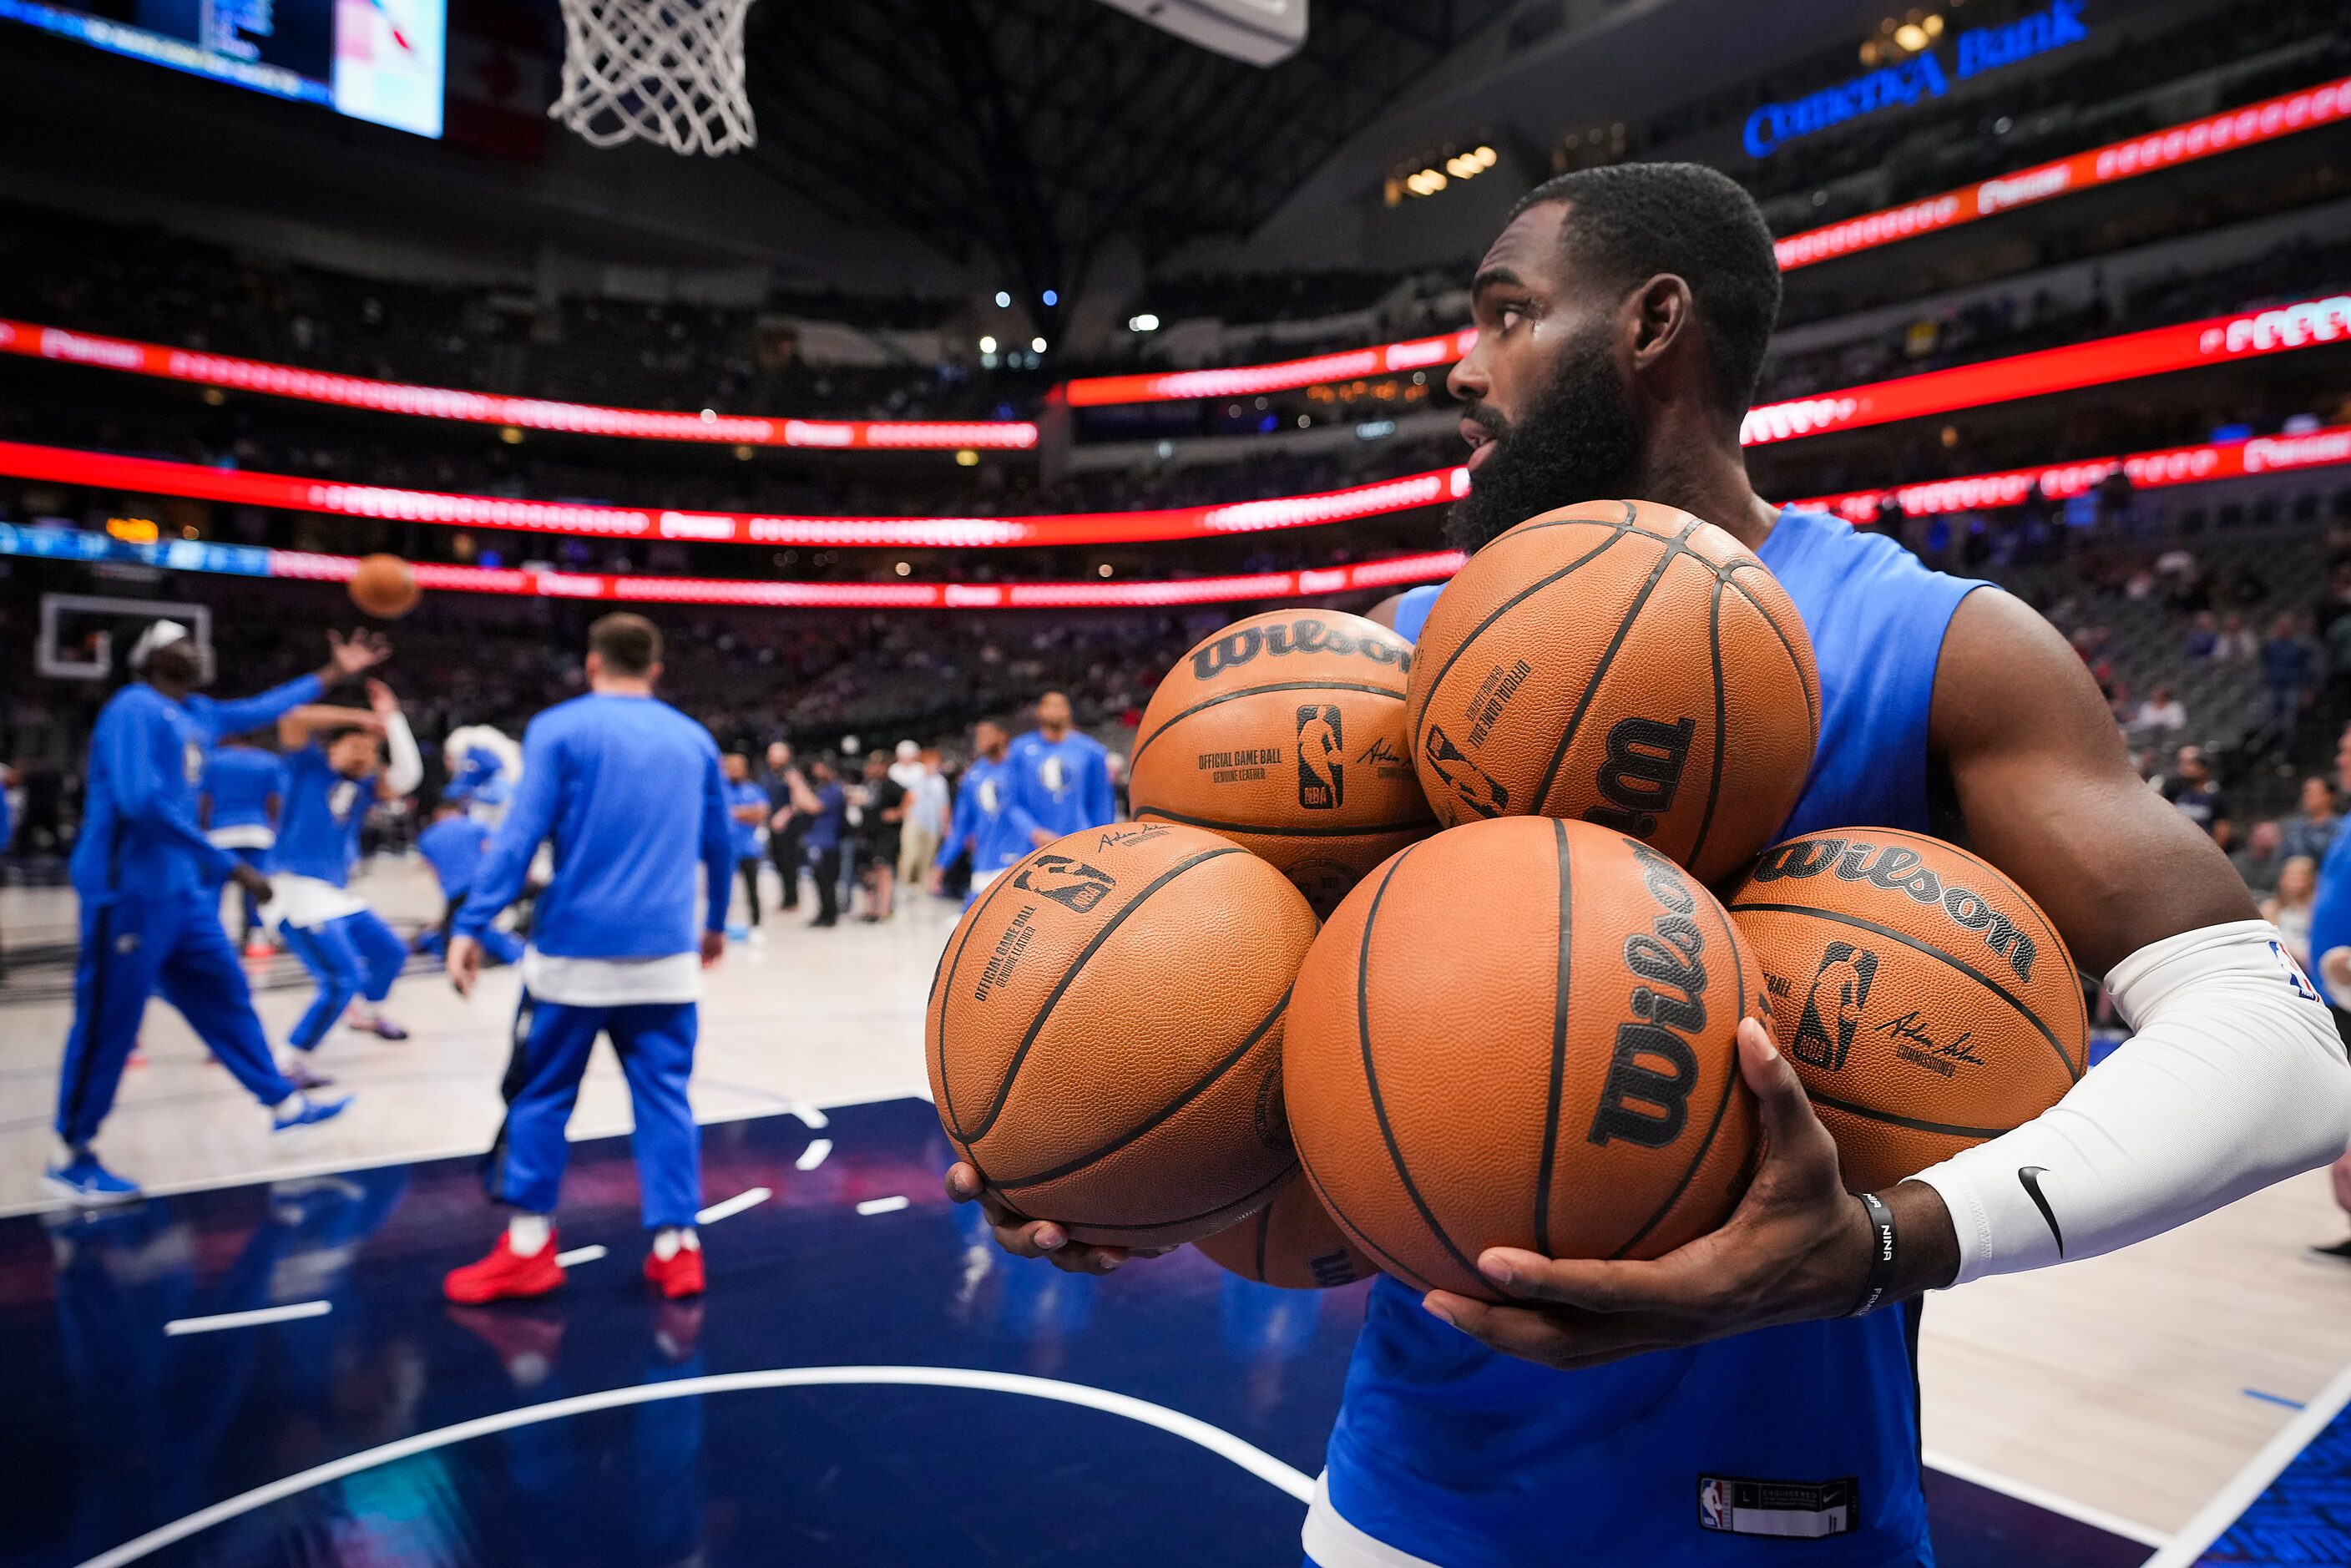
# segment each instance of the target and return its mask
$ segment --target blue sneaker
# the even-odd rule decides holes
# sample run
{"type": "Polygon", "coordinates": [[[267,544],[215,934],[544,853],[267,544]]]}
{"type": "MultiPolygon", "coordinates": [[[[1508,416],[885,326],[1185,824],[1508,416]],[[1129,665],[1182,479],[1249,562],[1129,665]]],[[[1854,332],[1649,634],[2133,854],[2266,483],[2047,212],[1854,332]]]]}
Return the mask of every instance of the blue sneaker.
{"type": "Polygon", "coordinates": [[[325,1100],[314,1099],[306,1094],[297,1096],[295,1104],[289,1109],[282,1109],[273,1117],[273,1134],[281,1134],[330,1121],[343,1113],[351,1103],[353,1096],[345,1095],[325,1100]]]}
{"type": "Polygon", "coordinates": [[[47,1190],[81,1207],[95,1207],[136,1201],[143,1196],[138,1185],[109,1171],[89,1149],[81,1149],[64,1165],[47,1167],[43,1184],[47,1190]]]}

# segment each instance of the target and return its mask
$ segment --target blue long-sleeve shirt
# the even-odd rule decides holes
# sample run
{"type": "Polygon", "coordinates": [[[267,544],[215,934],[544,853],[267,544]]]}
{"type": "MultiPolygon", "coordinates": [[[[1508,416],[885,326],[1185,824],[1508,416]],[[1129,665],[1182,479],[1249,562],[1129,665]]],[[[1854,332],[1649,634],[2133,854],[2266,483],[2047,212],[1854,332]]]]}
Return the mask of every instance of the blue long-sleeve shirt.
{"type": "Polygon", "coordinates": [[[489,843],[490,831],[478,821],[461,814],[438,820],[421,831],[416,841],[419,852],[435,873],[446,899],[453,900],[469,893],[489,843]]]}
{"type": "Polygon", "coordinates": [[[454,929],[476,938],[521,892],[537,846],[552,838],[554,875],[535,906],[531,946],[550,956],[635,959],[661,957],[696,949],[700,931],[723,931],[733,872],[731,832],[717,747],[705,729],[667,704],[650,697],[590,695],[556,706],[531,721],[523,739],[524,768],[507,818],[494,834],[454,929]],[[694,870],[698,861],[707,873],[702,919],[696,924],[694,870]]]}
{"type": "Polygon", "coordinates": [[[1054,838],[1115,821],[1115,800],[1108,772],[1105,748],[1092,737],[1073,729],[1056,743],[1039,731],[1029,732],[1012,742],[1007,758],[1017,777],[1017,801],[1027,816],[1054,838]]]}
{"type": "Polygon", "coordinates": [[[1008,756],[1000,763],[976,757],[964,774],[948,830],[938,854],[936,864],[946,866],[969,844],[973,873],[978,876],[992,873],[1015,863],[1035,848],[1032,834],[1039,825],[1019,805],[1014,771],[1008,756]]]}
{"type": "Polygon", "coordinates": [[[246,746],[220,746],[210,755],[199,792],[211,805],[205,826],[210,830],[276,826],[270,804],[271,797],[282,797],[284,787],[283,764],[276,754],[246,746]]]}
{"type": "Polygon", "coordinates": [[[90,738],[83,823],[68,866],[73,883],[82,898],[108,896],[120,890],[152,897],[193,891],[227,875],[232,858],[206,840],[197,824],[196,801],[209,752],[222,737],[259,727],[322,694],[317,676],[306,675],[250,698],[225,702],[196,694],[177,702],[143,682],[124,686],[104,706],[90,738]]]}

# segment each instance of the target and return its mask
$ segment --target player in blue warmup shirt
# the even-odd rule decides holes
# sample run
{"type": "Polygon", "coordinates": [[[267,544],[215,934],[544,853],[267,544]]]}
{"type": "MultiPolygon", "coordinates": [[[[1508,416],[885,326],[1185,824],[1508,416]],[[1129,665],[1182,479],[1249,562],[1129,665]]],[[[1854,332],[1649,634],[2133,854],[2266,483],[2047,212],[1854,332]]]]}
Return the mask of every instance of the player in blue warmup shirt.
{"type": "MultiPolygon", "coordinates": [[[[277,755],[249,745],[224,742],[207,758],[198,806],[199,821],[208,841],[255,870],[266,870],[268,851],[274,846],[282,788],[282,769],[277,755]]],[[[259,903],[249,891],[240,894],[243,919],[237,940],[250,951],[262,919],[259,903]]]]}
{"type": "Polygon", "coordinates": [[[1116,810],[1105,748],[1092,737],[1071,728],[1071,707],[1065,694],[1048,691],[1036,705],[1037,728],[1010,742],[1010,762],[1022,810],[1033,821],[1030,847],[1038,847],[1067,833],[1113,822],[1116,810]]]}
{"type": "Polygon", "coordinates": [[[751,779],[749,758],[743,754],[728,754],[722,759],[734,856],[748,905],[748,925],[755,928],[761,924],[758,873],[764,852],[767,821],[772,811],[767,791],[751,779]]]}
{"type": "MultiPolygon", "coordinates": [[[[413,948],[440,957],[445,954],[449,927],[468,896],[493,830],[468,815],[465,802],[444,796],[437,802],[432,822],[418,835],[417,850],[434,872],[444,895],[444,912],[439,923],[418,934],[413,948]]],[[[525,946],[513,934],[492,925],[484,927],[478,937],[490,962],[500,965],[518,964],[525,946]]]]}
{"type": "Polygon", "coordinates": [[[706,730],[652,694],[661,671],[659,632],[641,616],[615,612],[592,624],[585,667],[590,694],[541,713],[526,730],[521,781],[455,921],[445,964],[460,993],[470,994],[482,961],[482,936],[496,915],[520,894],[537,848],[552,839],[553,878],[537,901],[507,1078],[507,1118],[483,1167],[486,1191],[515,1212],[497,1245],[482,1260],[453,1271],[444,1283],[449,1300],[467,1303],[544,1294],[563,1283],[552,1219],[568,1154],[564,1132],[597,1036],[609,1035],[630,1087],[643,1218],[653,1236],[643,1273],[665,1297],[698,1294],[705,1280],[695,1216],[701,1206],[698,1134],[686,1094],[696,1040],[700,971],[721,958],[734,850],[717,747],[706,730]]]}
{"type": "Polygon", "coordinates": [[[305,1061],[339,1020],[383,1040],[405,1040],[407,1032],[379,1011],[405,963],[408,946],[348,883],[370,806],[406,796],[422,781],[422,760],[395,695],[381,682],[369,682],[370,710],[300,708],[278,721],[286,785],[280,828],[269,864],[281,936],[318,984],[314,1001],[287,1036],[296,1056],[287,1068],[288,1076],[307,1089],[327,1083],[305,1061]]]}
{"type": "MultiPolygon", "coordinates": [[[[1740,432],[1780,301],[1772,235],[1750,198],[1723,174],[1690,164],[1631,163],[1562,175],[1527,195],[1473,279],[1476,346],[1449,375],[1469,444],[1469,493],[1454,507],[1447,536],[1471,551],[1518,522],[1567,505],[1638,497],[1711,520],[1759,554],[1800,611],[1817,658],[1822,705],[1814,768],[1783,833],[1880,826],[1960,833],[2032,896],[2137,1031],[2044,1115],[1866,1198],[1843,1189],[1833,1141],[1760,1019],[1738,1025],[1741,1073],[1759,1102],[1764,1148],[1744,1197],[1722,1228],[1653,1261],[1562,1260],[1497,1247],[1477,1260],[1507,1305],[1376,1281],[1302,1538],[1318,1568],[1921,1568],[1933,1561],[1920,1483],[1915,1324],[1924,1291],[2123,1247],[2341,1154],[2351,1134],[2351,1069],[2309,981],[2281,952],[2223,853],[2137,777],[2101,695],[2062,636],[2000,590],[1931,572],[1892,539],[1762,501],[1747,478],[1740,432]]],[[[1024,1220],[985,1199],[999,1244],[1074,1271],[1108,1272],[1129,1252],[1072,1242],[1057,1224],[1024,1220]]],[[[1418,590],[1390,607],[1397,630],[1416,637],[1435,593],[1418,590]]],[[[957,1164],[946,1177],[952,1197],[980,1198],[977,1172],[957,1164]]]]}
{"type": "Polygon", "coordinates": [[[55,1126],[61,1150],[45,1176],[49,1189],[79,1203],[135,1199],[139,1188],[104,1167],[89,1145],[111,1105],[150,996],[160,991],[242,1085],[274,1111],[274,1126],[284,1130],[328,1119],[349,1103],[309,1101],[275,1067],[241,967],[207,890],[226,880],[262,898],[269,895],[266,879],[206,841],[196,823],[195,800],[206,757],[222,736],[258,728],[389,656],[389,645],[363,632],[345,641],[329,633],[331,659],[320,671],[242,701],[217,701],[196,692],[208,674],[206,659],[179,623],[158,620],[143,632],[129,658],[138,679],[110,697],[93,729],[86,774],[84,818],[68,868],[80,907],[74,1017],[64,1053],[55,1126]]]}
{"type": "Polygon", "coordinates": [[[1056,835],[1044,832],[1021,804],[1004,729],[992,721],[981,720],[973,727],[974,756],[962,776],[947,831],[938,852],[932,878],[932,892],[941,891],[945,869],[960,854],[969,852],[971,872],[967,905],[998,874],[1056,835]]]}

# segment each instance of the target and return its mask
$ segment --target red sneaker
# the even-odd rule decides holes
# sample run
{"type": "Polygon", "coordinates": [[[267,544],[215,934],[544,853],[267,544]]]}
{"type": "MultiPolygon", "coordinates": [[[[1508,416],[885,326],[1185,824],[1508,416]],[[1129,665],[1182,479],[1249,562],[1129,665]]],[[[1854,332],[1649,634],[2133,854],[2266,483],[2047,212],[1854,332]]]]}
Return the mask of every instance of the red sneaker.
{"type": "Polygon", "coordinates": [[[652,1252],[648,1253],[643,1268],[644,1278],[656,1286],[665,1298],[674,1299],[701,1294],[705,1289],[705,1270],[700,1249],[682,1247],[665,1261],[652,1252]]]}
{"type": "Polygon", "coordinates": [[[459,1304],[475,1304],[495,1301],[537,1297],[553,1291],[565,1282],[565,1271],[555,1257],[559,1247],[552,1228],[547,1243],[538,1253],[526,1257],[512,1252],[509,1239],[502,1234],[496,1247],[479,1261],[453,1270],[444,1278],[444,1297],[459,1304]]]}

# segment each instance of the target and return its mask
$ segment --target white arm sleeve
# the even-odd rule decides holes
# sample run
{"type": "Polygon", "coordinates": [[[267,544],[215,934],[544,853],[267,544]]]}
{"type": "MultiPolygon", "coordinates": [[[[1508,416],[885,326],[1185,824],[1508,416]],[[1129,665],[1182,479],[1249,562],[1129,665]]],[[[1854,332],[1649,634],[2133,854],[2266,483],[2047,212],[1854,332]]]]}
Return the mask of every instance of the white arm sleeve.
{"type": "Polygon", "coordinates": [[[2105,984],[2134,1035],[2044,1114],[1919,1175],[1944,1198],[1957,1228],[1961,1260],[1954,1283],[2105,1253],[2174,1228],[2286,1176],[2335,1161],[2351,1140],[2351,1067],[2326,1008],[2266,921],[2240,921],[2184,933],[2146,946],[2114,967],[2105,984]]]}
{"type": "Polygon", "coordinates": [[[386,787],[394,798],[409,795],[419,786],[423,777],[421,756],[404,715],[395,711],[385,716],[385,735],[388,762],[384,776],[386,787]]]}

